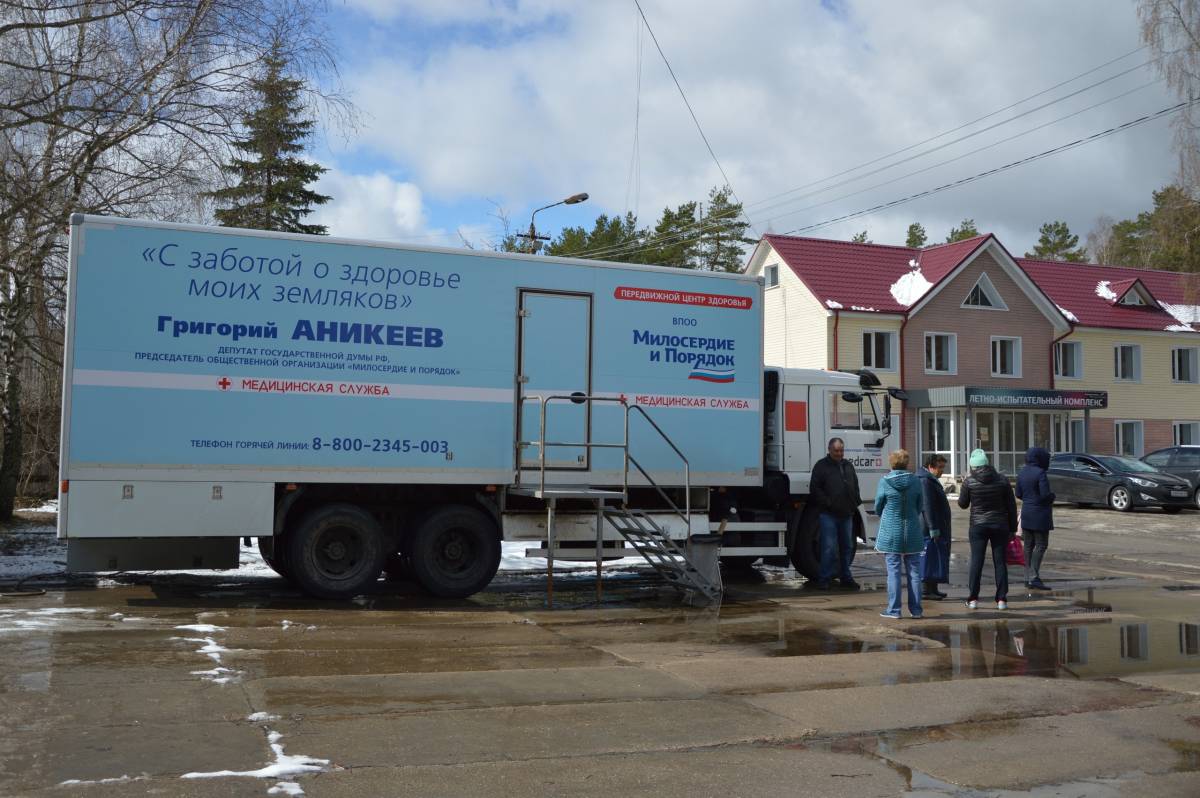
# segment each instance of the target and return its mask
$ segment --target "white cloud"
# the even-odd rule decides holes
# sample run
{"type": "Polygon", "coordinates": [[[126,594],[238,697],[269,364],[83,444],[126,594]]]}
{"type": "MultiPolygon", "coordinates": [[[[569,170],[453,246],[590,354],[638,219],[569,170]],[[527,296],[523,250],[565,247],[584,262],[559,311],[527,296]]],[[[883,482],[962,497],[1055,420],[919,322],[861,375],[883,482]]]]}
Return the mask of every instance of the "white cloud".
{"type": "MultiPolygon", "coordinates": [[[[903,167],[814,196],[757,201],[889,153],[994,110],[1140,46],[1133,4],[1020,0],[1000,4],[848,2],[834,15],[815,2],[764,0],[752,6],[711,1],[682,4],[652,0],[642,5],[731,181],[759,228],[783,232],[921,191],[1111,127],[1174,102],[1160,84],[957,163],[843,200],[838,197],[1032,127],[1154,79],[1148,69],[903,167]]],[[[577,191],[589,191],[589,204],[539,214],[539,225],[589,223],[597,213],[626,211],[634,125],[637,10],[622,3],[477,2],[432,4],[350,0],[382,26],[427,24],[435,29],[421,58],[377,49],[345,77],[370,119],[357,145],[395,165],[438,203],[494,197],[518,217],[529,209],[577,191]],[[492,37],[436,27],[473,24],[496,27],[492,37]]],[[[1066,153],[912,203],[814,231],[812,235],[843,238],[866,227],[874,241],[902,243],[908,222],[921,220],[935,243],[962,219],[970,216],[1019,255],[1034,243],[1040,223],[1063,218],[1081,238],[1100,213],[1125,218],[1150,205],[1150,191],[1170,181],[1174,165],[1166,122],[1155,122],[1066,153]]],[[[664,206],[701,198],[721,179],[652,43],[643,32],[640,134],[640,216],[651,224],[664,206]]],[[[1042,102],[1147,59],[1144,52],[1038,100],[1042,102]]]]}
{"type": "Polygon", "coordinates": [[[315,188],[318,192],[331,196],[332,200],[324,206],[318,207],[311,216],[312,223],[327,225],[332,236],[392,241],[426,237],[431,234],[426,228],[426,217],[420,188],[412,183],[398,181],[380,172],[365,175],[349,174],[336,169],[331,169],[321,177],[315,188]]]}

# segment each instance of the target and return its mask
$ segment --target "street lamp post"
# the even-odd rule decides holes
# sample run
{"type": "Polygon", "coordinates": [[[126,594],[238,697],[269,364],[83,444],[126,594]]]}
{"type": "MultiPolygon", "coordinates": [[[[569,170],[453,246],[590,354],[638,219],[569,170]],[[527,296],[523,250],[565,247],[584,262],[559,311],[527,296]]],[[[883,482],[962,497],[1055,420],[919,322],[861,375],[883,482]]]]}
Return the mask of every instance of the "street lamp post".
{"type": "Polygon", "coordinates": [[[516,234],[520,237],[528,239],[530,254],[536,253],[540,241],[548,241],[551,239],[547,236],[539,236],[536,231],[535,224],[535,217],[538,212],[560,205],[571,205],[580,203],[586,201],[590,196],[585,192],[581,192],[549,205],[534,210],[531,216],[531,221],[528,233],[522,233],[516,234]]]}

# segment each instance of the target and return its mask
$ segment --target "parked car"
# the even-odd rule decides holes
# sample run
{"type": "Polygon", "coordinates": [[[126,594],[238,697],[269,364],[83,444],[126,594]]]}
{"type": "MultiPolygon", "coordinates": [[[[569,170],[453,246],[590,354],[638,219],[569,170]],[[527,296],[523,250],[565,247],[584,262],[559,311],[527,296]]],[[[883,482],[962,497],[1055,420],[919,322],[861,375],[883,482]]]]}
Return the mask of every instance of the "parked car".
{"type": "Polygon", "coordinates": [[[1161,449],[1151,453],[1142,458],[1144,462],[1157,470],[1188,480],[1191,486],[1193,502],[1197,509],[1200,509],[1200,445],[1184,445],[1161,449]]]}
{"type": "Polygon", "coordinates": [[[1193,506],[1194,497],[1191,485],[1187,480],[1158,470],[1139,460],[1129,457],[1067,453],[1053,455],[1048,473],[1051,488],[1058,501],[1074,502],[1080,505],[1103,504],[1117,511],[1129,511],[1138,506],[1161,507],[1166,513],[1177,513],[1183,508],[1193,506]]]}

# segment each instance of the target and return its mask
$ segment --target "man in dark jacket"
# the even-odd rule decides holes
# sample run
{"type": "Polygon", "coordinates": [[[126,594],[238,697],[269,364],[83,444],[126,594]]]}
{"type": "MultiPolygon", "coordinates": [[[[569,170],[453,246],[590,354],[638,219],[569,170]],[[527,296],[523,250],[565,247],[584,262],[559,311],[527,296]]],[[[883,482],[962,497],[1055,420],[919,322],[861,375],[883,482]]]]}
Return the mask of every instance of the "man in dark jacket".
{"type": "Polygon", "coordinates": [[[924,468],[917,471],[924,497],[921,521],[926,544],[925,560],[923,568],[923,598],[938,600],[946,598],[947,594],[936,589],[939,583],[947,583],[950,553],[951,511],[944,489],[939,480],[944,470],[946,460],[944,456],[930,453],[926,459],[924,468]]]}
{"type": "Polygon", "coordinates": [[[853,553],[853,518],[862,502],[856,473],[853,465],[844,459],[844,441],[834,436],[828,443],[828,455],[815,464],[811,476],[809,501],[814,504],[819,513],[820,564],[816,589],[829,589],[836,570],[843,589],[854,590],[860,586],[853,579],[850,569],[853,553]]]}
{"type": "Polygon", "coordinates": [[[969,458],[970,474],[964,481],[959,494],[958,503],[961,509],[970,508],[969,537],[971,552],[969,575],[969,595],[966,603],[969,609],[977,608],[984,560],[989,545],[991,549],[995,575],[997,609],[1006,611],[1008,586],[1005,553],[1008,542],[1015,537],[1018,521],[1016,502],[1008,479],[988,464],[986,453],[980,449],[974,449],[969,458]]]}
{"type": "Polygon", "coordinates": [[[1016,496],[1022,500],[1020,517],[1026,563],[1026,587],[1041,590],[1049,590],[1040,578],[1040,566],[1048,545],[1048,535],[1053,526],[1052,506],[1056,495],[1051,491],[1046,472],[1050,462],[1050,454],[1045,448],[1033,447],[1026,452],[1026,464],[1017,476],[1016,496]]]}

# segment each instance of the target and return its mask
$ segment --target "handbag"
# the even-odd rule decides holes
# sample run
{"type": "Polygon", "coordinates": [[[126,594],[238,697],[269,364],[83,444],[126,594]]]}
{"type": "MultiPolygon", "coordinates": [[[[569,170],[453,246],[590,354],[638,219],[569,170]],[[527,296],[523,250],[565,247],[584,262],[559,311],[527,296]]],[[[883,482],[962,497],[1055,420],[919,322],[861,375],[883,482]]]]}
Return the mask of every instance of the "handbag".
{"type": "Polygon", "coordinates": [[[937,538],[930,538],[926,542],[922,572],[925,579],[941,582],[949,582],[948,569],[948,563],[937,538]]]}
{"type": "Polygon", "coordinates": [[[1008,542],[1006,549],[1005,558],[1006,564],[1011,565],[1018,565],[1025,566],[1026,562],[1024,552],[1023,540],[1015,537],[1008,542]]]}

